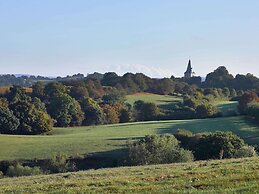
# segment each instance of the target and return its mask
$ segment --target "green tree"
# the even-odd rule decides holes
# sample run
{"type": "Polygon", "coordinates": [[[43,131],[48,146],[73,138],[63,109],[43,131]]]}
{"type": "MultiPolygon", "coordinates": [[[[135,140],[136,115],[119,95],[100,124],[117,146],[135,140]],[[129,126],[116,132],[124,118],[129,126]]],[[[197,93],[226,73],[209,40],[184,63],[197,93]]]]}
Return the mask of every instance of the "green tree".
{"type": "Polygon", "coordinates": [[[103,103],[111,105],[113,105],[117,103],[122,103],[126,100],[125,96],[122,92],[116,91],[111,92],[113,93],[107,94],[102,97],[103,103]]]}
{"type": "Polygon", "coordinates": [[[5,134],[15,134],[18,127],[20,123],[18,118],[16,118],[12,111],[9,108],[5,107],[0,107],[0,133],[5,134]]]}
{"type": "Polygon", "coordinates": [[[13,112],[13,113],[19,120],[20,124],[18,128],[15,133],[18,134],[40,134],[51,130],[53,125],[53,124],[52,120],[48,114],[42,111],[36,109],[34,105],[31,103],[27,101],[17,101],[17,102],[10,104],[10,108],[13,112]]]}
{"type": "Polygon", "coordinates": [[[88,125],[94,125],[103,124],[105,120],[105,116],[102,109],[98,104],[98,103],[91,98],[84,98],[81,102],[81,106],[83,111],[85,115],[85,121],[84,119],[83,124],[88,125]]]}
{"type": "Polygon", "coordinates": [[[20,86],[14,86],[10,88],[10,92],[9,93],[8,92],[6,96],[8,101],[11,102],[15,102],[23,100],[24,101],[29,101],[30,99],[31,98],[27,95],[26,94],[25,89],[20,86]]]}
{"type": "Polygon", "coordinates": [[[154,103],[147,103],[143,101],[139,100],[134,103],[135,115],[137,121],[145,121],[157,119],[160,115],[160,110],[156,104],[154,103]]]}
{"type": "Polygon", "coordinates": [[[45,94],[44,92],[45,86],[43,82],[39,81],[40,82],[36,82],[32,87],[32,96],[35,97],[36,97],[42,100],[43,99],[45,94]]]}
{"type": "Polygon", "coordinates": [[[86,97],[89,97],[89,94],[87,88],[82,86],[75,86],[71,87],[69,94],[71,95],[69,96],[71,96],[77,100],[79,100],[79,101],[86,97]]]}
{"type": "Polygon", "coordinates": [[[67,90],[66,85],[65,87],[62,83],[58,82],[52,82],[48,84],[45,87],[44,92],[46,96],[46,97],[50,98],[54,96],[57,96],[61,94],[67,93],[67,90]]]}
{"type": "Polygon", "coordinates": [[[48,106],[48,111],[52,118],[56,120],[56,124],[55,125],[60,127],[77,126],[81,125],[83,120],[84,120],[84,114],[78,102],[73,98],[67,94],[61,93],[59,93],[52,97],[48,106]]]}
{"type": "Polygon", "coordinates": [[[127,108],[124,108],[120,110],[119,117],[120,123],[124,123],[129,122],[132,120],[132,111],[131,110],[127,108]]]}
{"type": "Polygon", "coordinates": [[[39,98],[35,97],[33,98],[32,99],[32,103],[35,107],[37,109],[44,112],[48,112],[47,111],[45,104],[45,103],[42,102],[39,98]]]}
{"type": "Polygon", "coordinates": [[[211,87],[222,88],[231,86],[232,83],[234,79],[234,77],[230,74],[229,73],[225,66],[219,66],[214,72],[210,73],[206,76],[206,79],[204,83],[206,86],[207,87],[211,87]]]}
{"type": "Polygon", "coordinates": [[[102,82],[101,80],[102,85],[107,86],[116,86],[116,84],[120,82],[120,77],[114,72],[108,72],[104,74],[103,77],[102,82]]]}

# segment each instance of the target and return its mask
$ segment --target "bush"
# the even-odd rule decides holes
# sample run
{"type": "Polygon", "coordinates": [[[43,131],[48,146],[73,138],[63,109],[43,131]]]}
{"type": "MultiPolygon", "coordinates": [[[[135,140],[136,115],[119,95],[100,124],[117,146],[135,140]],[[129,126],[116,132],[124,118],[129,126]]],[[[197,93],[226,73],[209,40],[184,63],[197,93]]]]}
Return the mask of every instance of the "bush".
{"type": "Polygon", "coordinates": [[[214,106],[210,104],[202,104],[196,107],[198,108],[194,109],[196,110],[197,117],[200,118],[204,118],[216,116],[218,114],[218,110],[217,107],[214,106]]]}
{"type": "Polygon", "coordinates": [[[235,157],[238,158],[248,157],[252,157],[257,155],[256,152],[255,148],[252,146],[244,146],[238,150],[235,154],[235,157]]]}
{"type": "Polygon", "coordinates": [[[17,166],[9,166],[8,171],[7,169],[6,175],[10,177],[26,176],[42,174],[42,170],[38,167],[33,167],[23,166],[19,164],[15,165],[17,166]]]}
{"type": "Polygon", "coordinates": [[[174,134],[174,135],[177,139],[178,140],[180,141],[182,147],[184,148],[188,148],[189,144],[190,141],[193,135],[191,131],[183,129],[178,129],[174,134]]]}
{"type": "Polygon", "coordinates": [[[75,166],[74,164],[69,162],[67,156],[63,154],[59,154],[48,160],[47,161],[44,166],[44,170],[45,169],[51,173],[62,173],[70,171],[74,171],[75,170],[75,166]]]}
{"type": "Polygon", "coordinates": [[[244,140],[239,137],[231,132],[217,132],[215,133],[210,134],[206,135],[203,135],[196,144],[194,148],[194,150],[195,158],[203,160],[204,159],[215,159],[230,158],[234,157],[235,153],[241,148],[245,145],[244,140]]]}
{"type": "Polygon", "coordinates": [[[193,161],[193,156],[191,152],[183,149],[178,146],[178,141],[174,136],[170,135],[165,135],[161,136],[155,135],[150,135],[142,139],[129,145],[129,157],[131,164],[135,165],[158,164],[168,163],[193,161]]]}

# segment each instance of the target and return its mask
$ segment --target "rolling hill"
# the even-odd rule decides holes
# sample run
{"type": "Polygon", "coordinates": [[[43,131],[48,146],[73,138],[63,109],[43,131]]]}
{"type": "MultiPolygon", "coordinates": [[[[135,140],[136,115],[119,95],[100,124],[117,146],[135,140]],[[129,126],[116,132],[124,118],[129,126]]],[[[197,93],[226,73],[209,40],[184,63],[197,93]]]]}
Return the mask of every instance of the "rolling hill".
{"type": "Polygon", "coordinates": [[[224,131],[231,131],[244,139],[248,144],[259,144],[259,127],[256,123],[239,116],[237,117],[226,117],[207,119],[184,120],[155,121],[107,125],[70,128],[56,128],[48,135],[25,136],[19,135],[0,135],[0,160],[27,159],[32,159],[36,158],[41,159],[49,158],[58,153],[63,153],[70,156],[75,155],[83,155],[93,153],[97,153],[101,154],[117,152],[124,148],[127,141],[143,137],[149,134],[172,134],[178,129],[186,129],[196,133],[207,131],[215,131],[219,130],[224,131]]]}

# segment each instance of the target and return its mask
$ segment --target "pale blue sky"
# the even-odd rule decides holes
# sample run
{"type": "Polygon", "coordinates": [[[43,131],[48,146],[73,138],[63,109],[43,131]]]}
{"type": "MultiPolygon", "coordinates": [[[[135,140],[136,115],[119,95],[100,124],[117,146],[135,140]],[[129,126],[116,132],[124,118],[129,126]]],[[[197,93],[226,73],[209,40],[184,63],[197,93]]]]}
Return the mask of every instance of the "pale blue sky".
{"type": "Polygon", "coordinates": [[[114,71],[120,74],[130,71],[135,72],[142,72],[154,77],[160,77],[172,75],[181,76],[187,67],[188,58],[192,59],[194,70],[197,75],[204,75],[221,65],[226,66],[232,74],[251,72],[259,77],[259,0],[145,0],[0,0],[0,74],[7,73],[23,73],[52,76],[72,74],[80,72],[85,74],[97,71],[101,72],[114,71]]]}

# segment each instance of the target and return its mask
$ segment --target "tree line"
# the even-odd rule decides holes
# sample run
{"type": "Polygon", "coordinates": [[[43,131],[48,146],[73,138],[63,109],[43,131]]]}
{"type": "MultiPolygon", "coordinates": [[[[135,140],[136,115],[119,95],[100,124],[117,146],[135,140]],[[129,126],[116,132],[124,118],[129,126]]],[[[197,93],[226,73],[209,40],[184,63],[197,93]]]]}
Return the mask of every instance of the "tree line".
{"type": "Polygon", "coordinates": [[[200,76],[194,76],[189,79],[181,78],[177,78],[172,75],[170,78],[165,78],[159,79],[151,78],[141,73],[131,74],[133,73],[127,73],[122,76],[118,76],[115,72],[110,72],[103,74],[95,72],[96,73],[85,75],[79,73],[71,76],[51,78],[47,77],[39,76],[25,76],[27,75],[17,76],[8,74],[6,75],[0,75],[0,86],[9,86],[18,85],[24,87],[30,87],[38,81],[42,81],[46,82],[51,81],[59,81],[84,80],[88,79],[95,80],[100,80],[102,86],[110,86],[115,87],[119,89],[123,89],[130,93],[142,91],[160,94],[169,94],[173,92],[184,92],[188,93],[193,88],[191,86],[195,85],[199,87],[206,88],[232,88],[238,91],[241,90],[245,91],[253,89],[259,91],[259,79],[251,73],[245,74],[247,75],[238,74],[234,76],[228,72],[225,66],[221,66],[212,72],[211,72],[206,75],[205,81],[204,82],[200,76]]]}

